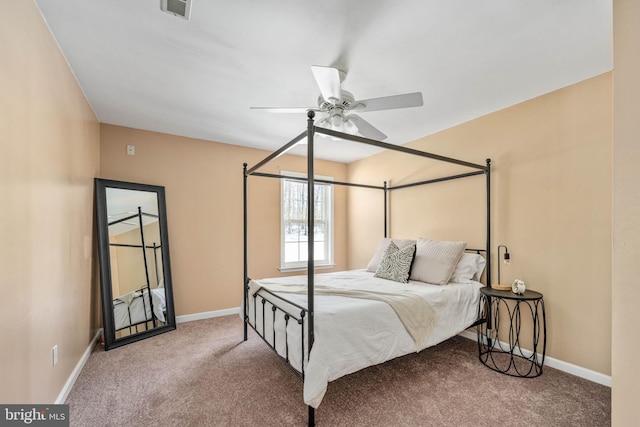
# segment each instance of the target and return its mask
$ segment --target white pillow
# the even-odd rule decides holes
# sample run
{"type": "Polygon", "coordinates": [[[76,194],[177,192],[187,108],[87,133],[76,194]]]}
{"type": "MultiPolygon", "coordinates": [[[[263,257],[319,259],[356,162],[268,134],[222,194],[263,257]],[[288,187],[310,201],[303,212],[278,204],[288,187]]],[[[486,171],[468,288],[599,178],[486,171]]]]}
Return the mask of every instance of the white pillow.
{"type": "Polygon", "coordinates": [[[466,242],[435,241],[427,239],[419,238],[416,245],[416,252],[414,261],[411,270],[410,279],[438,285],[446,285],[451,277],[463,253],[466,246],[466,242]]]}
{"type": "Polygon", "coordinates": [[[486,265],[486,260],[481,254],[463,253],[449,281],[449,282],[462,283],[470,283],[472,280],[479,281],[486,265]]]}
{"type": "Polygon", "coordinates": [[[367,271],[372,272],[376,272],[380,263],[384,256],[384,254],[391,241],[400,249],[413,244],[417,244],[415,240],[405,239],[397,239],[383,238],[379,244],[377,249],[374,255],[367,265],[367,271]]]}

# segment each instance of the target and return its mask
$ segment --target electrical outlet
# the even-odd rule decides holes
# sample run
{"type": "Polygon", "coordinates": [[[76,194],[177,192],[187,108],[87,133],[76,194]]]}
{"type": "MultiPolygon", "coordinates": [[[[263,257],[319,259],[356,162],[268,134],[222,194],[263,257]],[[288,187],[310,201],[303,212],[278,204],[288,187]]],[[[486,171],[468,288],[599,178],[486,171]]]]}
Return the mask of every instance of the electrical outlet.
{"type": "Polygon", "coordinates": [[[135,155],[135,146],[133,145],[127,145],[127,154],[132,156],[135,155]]]}
{"type": "Polygon", "coordinates": [[[58,360],[58,346],[56,345],[54,345],[52,349],[52,366],[56,367],[58,360]]]}

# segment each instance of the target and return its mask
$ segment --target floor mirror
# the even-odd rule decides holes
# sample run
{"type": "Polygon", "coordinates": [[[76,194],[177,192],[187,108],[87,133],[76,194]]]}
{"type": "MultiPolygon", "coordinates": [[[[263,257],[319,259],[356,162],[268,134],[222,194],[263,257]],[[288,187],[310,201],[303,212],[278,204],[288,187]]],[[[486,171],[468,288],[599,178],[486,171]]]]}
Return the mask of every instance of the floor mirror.
{"type": "Polygon", "coordinates": [[[172,330],[176,328],[171,275],[165,194],[165,187],[95,178],[95,189],[98,241],[105,351],[172,330]]]}

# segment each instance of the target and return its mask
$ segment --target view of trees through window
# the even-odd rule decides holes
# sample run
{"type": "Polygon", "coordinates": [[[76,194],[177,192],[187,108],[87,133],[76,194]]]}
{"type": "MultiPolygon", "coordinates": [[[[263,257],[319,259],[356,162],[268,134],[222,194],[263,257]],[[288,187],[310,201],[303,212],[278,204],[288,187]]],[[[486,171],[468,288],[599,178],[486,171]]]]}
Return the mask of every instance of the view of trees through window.
{"type": "MultiPolygon", "coordinates": [[[[282,187],[282,246],[283,250],[282,261],[283,267],[293,267],[306,266],[309,234],[308,226],[307,203],[308,194],[306,182],[301,181],[284,179],[282,187]]],[[[314,259],[318,265],[331,263],[332,241],[332,228],[331,224],[332,208],[332,186],[324,183],[316,183],[314,187],[314,214],[315,218],[314,229],[314,259]]]]}

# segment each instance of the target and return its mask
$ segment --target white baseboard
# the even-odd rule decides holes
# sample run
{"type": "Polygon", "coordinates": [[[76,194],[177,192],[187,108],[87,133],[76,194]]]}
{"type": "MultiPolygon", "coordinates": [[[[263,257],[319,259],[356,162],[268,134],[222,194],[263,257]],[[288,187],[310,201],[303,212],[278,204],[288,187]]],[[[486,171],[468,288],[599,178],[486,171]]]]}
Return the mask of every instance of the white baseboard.
{"type": "Polygon", "coordinates": [[[192,314],[177,316],[176,319],[176,323],[181,323],[211,318],[218,317],[235,314],[239,314],[240,311],[240,307],[233,308],[219,310],[192,314]]]}
{"type": "MultiPolygon", "coordinates": [[[[557,359],[545,355],[544,365],[588,380],[611,388],[612,382],[611,376],[610,376],[557,359]]],[[[477,342],[477,333],[466,330],[458,334],[461,336],[477,342]]],[[[522,355],[526,357],[532,355],[532,351],[523,350],[522,355]]],[[[509,344],[502,342],[500,342],[503,347],[507,348],[509,344]]],[[[543,356],[539,355],[540,359],[543,356]]]]}
{"type": "Polygon", "coordinates": [[[86,363],[90,355],[97,343],[99,338],[102,334],[102,329],[99,329],[94,336],[92,340],[75,367],[61,391],[55,401],[55,404],[64,404],[73,386],[79,375],[86,363]]]}
{"type": "MultiPolygon", "coordinates": [[[[73,386],[99,339],[102,334],[103,330],[99,328],[92,340],[75,367],[55,401],[55,404],[64,404],[73,386]]],[[[186,315],[176,317],[176,323],[180,323],[235,314],[240,313],[240,307],[227,309],[186,315]]]]}

